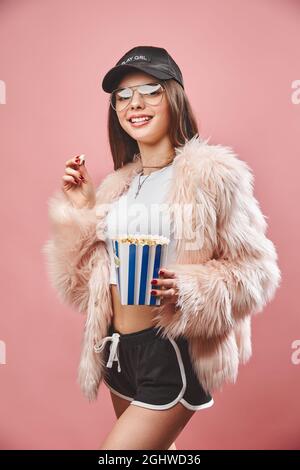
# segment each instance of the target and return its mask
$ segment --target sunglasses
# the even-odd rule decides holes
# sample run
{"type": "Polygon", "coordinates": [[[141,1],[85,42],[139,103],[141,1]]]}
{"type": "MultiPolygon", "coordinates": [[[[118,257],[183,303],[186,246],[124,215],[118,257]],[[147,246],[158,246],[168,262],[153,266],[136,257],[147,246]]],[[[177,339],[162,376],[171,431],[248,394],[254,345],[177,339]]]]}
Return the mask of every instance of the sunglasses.
{"type": "Polygon", "coordinates": [[[165,91],[164,87],[159,83],[149,83],[140,85],[122,88],[118,88],[112,91],[110,98],[110,103],[113,109],[118,112],[124,110],[130,103],[134,94],[134,90],[138,90],[139,94],[143,97],[145,103],[152,105],[158,105],[161,103],[164,91],[165,91]]]}

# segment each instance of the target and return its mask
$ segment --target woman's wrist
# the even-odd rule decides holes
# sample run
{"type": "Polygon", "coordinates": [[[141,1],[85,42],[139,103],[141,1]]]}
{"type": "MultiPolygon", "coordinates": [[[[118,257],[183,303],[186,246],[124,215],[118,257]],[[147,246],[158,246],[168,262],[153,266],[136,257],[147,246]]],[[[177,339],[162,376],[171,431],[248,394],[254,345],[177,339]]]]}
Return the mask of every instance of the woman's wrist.
{"type": "Polygon", "coordinates": [[[95,201],[91,202],[91,201],[89,202],[81,205],[75,204],[73,204],[74,207],[78,209],[91,209],[95,207],[95,201]]]}

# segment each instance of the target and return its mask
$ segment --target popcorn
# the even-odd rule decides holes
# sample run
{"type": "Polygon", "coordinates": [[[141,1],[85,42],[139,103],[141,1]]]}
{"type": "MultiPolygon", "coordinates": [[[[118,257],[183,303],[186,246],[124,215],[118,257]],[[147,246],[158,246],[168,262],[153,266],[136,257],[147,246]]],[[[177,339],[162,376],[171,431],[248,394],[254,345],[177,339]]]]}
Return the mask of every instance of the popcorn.
{"type": "Polygon", "coordinates": [[[121,243],[133,243],[139,245],[148,245],[152,246],[160,244],[163,245],[167,244],[171,241],[166,237],[157,235],[135,234],[133,235],[121,235],[115,238],[117,240],[121,243]]]}
{"type": "Polygon", "coordinates": [[[79,157],[79,164],[80,166],[85,163],[85,154],[81,154],[79,157]]]}
{"type": "Polygon", "coordinates": [[[166,264],[168,245],[170,241],[167,237],[158,235],[136,234],[123,234],[111,238],[114,257],[114,267],[116,270],[117,284],[120,296],[121,305],[160,305],[160,297],[151,295],[152,286],[151,281],[154,277],[158,278],[160,268],[166,264]]]}

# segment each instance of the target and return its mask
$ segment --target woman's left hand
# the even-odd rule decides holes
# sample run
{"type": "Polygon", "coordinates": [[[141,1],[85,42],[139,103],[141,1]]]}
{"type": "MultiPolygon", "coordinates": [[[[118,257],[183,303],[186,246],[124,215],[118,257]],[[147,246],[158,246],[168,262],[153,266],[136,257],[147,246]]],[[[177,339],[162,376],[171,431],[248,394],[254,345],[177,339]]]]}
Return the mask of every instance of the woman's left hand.
{"type": "Polygon", "coordinates": [[[160,278],[155,278],[151,280],[151,284],[153,288],[150,295],[160,296],[162,304],[172,303],[176,304],[178,299],[178,290],[177,286],[176,273],[165,268],[161,268],[159,272],[160,278]],[[158,281],[154,284],[153,281],[158,281]]]}

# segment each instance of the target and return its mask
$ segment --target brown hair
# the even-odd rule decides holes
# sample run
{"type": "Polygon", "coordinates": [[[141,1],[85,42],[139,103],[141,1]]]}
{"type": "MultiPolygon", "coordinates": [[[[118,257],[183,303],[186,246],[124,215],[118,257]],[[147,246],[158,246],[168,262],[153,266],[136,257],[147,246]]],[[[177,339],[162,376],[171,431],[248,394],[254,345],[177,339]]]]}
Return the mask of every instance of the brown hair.
{"type": "MultiPolygon", "coordinates": [[[[170,128],[169,135],[171,143],[174,148],[183,145],[186,141],[191,139],[198,131],[197,122],[186,94],[184,90],[178,82],[172,79],[164,80],[156,80],[164,86],[170,109],[170,128]]],[[[111,106],[109,106],[108,123],[108,128],[109,142],[114,164],[114,170],[116,170],[125,164],[132,161],[135,153],[136,154],[140,151],[136,140],[126,133],[120,125],[116,112],[111,106]]]]}

